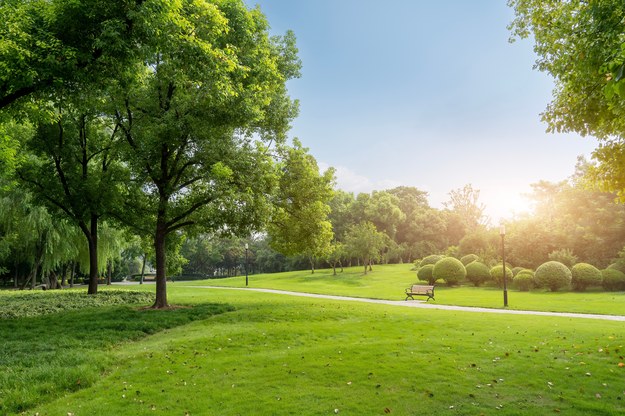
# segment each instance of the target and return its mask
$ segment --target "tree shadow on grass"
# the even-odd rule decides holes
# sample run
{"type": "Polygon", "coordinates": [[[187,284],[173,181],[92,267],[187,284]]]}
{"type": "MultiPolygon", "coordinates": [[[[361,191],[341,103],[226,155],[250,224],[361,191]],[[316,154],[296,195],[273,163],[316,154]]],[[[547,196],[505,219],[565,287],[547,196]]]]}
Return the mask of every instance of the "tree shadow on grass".
{"type": "Polygon", "coordinates": [[[111,306],[58,313],[34,317],[0,320],[0,335],[2,339],[0,356],[0,414],[21,412],[66,393],[86,387],[96,381],[111,364],[112,357],[105,352],[125,342],[137,340],[154,333],[219,314],[234,310],[232,306],[217,304],[199,304],[189,308],[179,308],[171,310],[141,310],[135,306],[111,306]]]}

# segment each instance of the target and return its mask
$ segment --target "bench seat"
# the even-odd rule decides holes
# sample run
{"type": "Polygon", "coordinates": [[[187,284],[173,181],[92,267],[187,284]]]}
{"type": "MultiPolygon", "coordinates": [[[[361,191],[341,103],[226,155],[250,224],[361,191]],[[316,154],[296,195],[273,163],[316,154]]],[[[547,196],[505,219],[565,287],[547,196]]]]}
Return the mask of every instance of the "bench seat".
{"type": "Polygon", "coordinates": [[[427,296],[427,302],[430,299],[436,300],[434,298],[434,285],[413,285],[405,290],[406,298],[405,300],[411,299],[414,300],[414,295],[423,296],[427,296]]]}

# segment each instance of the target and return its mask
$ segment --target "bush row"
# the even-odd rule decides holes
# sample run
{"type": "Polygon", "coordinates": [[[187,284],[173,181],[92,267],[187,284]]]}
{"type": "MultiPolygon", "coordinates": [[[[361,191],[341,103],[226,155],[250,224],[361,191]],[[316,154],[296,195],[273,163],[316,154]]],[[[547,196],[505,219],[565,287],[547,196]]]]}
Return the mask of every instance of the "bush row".
{"type": "Polygon", "coordinates": [[[602,271],[587,263],[579,263],[569,268],[559,261],[549,261],[539,266],[535,271],[506,264],[505,271],[502,263],[489,268],[486,264],[482,263],[477,255],[470,254],[459,259],[438,255],[430,255],[419,261],[415,262],[415,268],[419,280],[433,284],[438,280],[443,280],[449,287],[467,281],[477,286],[490,282],[496,283],[499,287],[503,287],[504,277],[514,287],[522,291],[527,291],[533,288],[544,288],[554,291],[571,288],[576,291],[584,291],[590,287],[601,287],[609,291],[625,291],[625,274],[620,265],[612,265],[602,271]]]}

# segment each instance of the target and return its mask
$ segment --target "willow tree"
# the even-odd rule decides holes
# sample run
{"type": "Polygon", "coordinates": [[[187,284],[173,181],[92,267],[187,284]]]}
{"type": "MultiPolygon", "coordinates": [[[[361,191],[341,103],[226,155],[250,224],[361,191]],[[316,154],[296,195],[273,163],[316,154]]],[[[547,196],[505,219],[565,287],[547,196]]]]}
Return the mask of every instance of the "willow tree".
{"type": "Polygon", "coordinates": [[[508,4],[515,10],[515,18],[510,26],[513,36],[521,38],[533,37],[535,41],[534,49],[538,57],[535,67],[550,74],[554,79],[553,99],[541,116],[547,122],[550,131],[571,132],[594,136],[601,141],[593,156],[598,163],[593,169],[591,176],[604,190],[616,192],[625,201],[625,31],[623,23],[625,16],[625,6],[621,0],[579,1],[508,0],[508,4]]]}
{"type": "Polygon", "coordinates": [[[268,197],[274,188],[275,173],[268,147],[271,142],[283,142],[291,120],[296,114],[296,104],[289,99],[285,84],[288,79],[298,76],[300,63],[297,58],[294,37],[290,32],[284,37],[269,37],[267,20],[258,9],[249,10],[242,0],[180,0],[149,2],[154,11],[151,18],[136,23],[153,36],[141,47],[141,61],[120,76],[113,95],[116,119],[126,144],[124,152],[134,182],[140,185],[127,193],[127,211],[119,216],[139,228],[150,231],[154,242],[156,274],[156,293],[155,308],[167,307],[166,276],[166,247],[168,237],[185,228],[198,227],[204,232],[247,233],[262,226],[270,210],[268,197]]]}

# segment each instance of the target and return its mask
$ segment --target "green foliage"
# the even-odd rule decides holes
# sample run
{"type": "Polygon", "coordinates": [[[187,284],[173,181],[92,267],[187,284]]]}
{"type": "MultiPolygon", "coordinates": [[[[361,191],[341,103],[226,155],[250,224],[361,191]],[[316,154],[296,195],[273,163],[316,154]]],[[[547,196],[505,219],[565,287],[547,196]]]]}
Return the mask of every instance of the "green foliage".
{"type": "Polygon", "coordinates": [[[330,208],[328,204],[333,195],[334,169],[329,169],[321,175],[316,161],[300,143],[297,139],[292,148],[286,147],[282,148],[284,160],[281,168],[282,174],[280,178],[278,194],[274,203],[275,209],[271,220],[268,226],[268,232],[271,246],[280,253],[291,256],[305,254],[312,258],[326,256],[331,250],[330,244],[333,238],[332,226],[328,218],[330,208]]]}
{"type": "Polygon", "coordinates": [[[555,82],[552,101],[542,116],[552,132],[576,132],[582,135],[591,135],[603,142],[592,156],[600,163],[590,170],[590,179],[605,190],[617,192],[621,198],[625,198],[625,157],[623,100],[625,96],[625,80],[623,76],[625,65],[625,49],[623,45],[622,21],[625,14],[621,0],[612,0],[597,2],[545,2],[541,0],[509,0],[508,4],[514,8],[515,18],[510,26],[514,37],[525,38],[532,37],[535,42],[534,51],[538,55],[535,67],[550,74],[555,82]]]}
{"type": "Polygon", "coordinates": [[[514,267],[513,269],[512,267],[512,272],[513,276],[515,276],[520,272],[528,269],[521,267],[514,267]]]}
{"type": "Polygon", "coordinates": [[[572,279],[572,275],[570,269],[562,263],[555,261],[549,261],[539,266],[535,272],[535,281],[539,287],[545,287],[555,292],[556,291],[563,288],[568,288],[572,279]]]}
{"type": "Polygon", "coordinates": [[[440,260],[444,258],[446,256],[440,255],[429,255],[422,259],[419,265],[422,267],[426,265],[430,264],[434,265],[435,264],[440,260]]]}
{"type": "Polygon", "coordinates": [[[570,268],[578,262],[578,257],[573,254],[572,250],[567,248],[568,249],[562,249],[551,252],[548,256],[549,259],[553,261],[559,262],[570,268]]]}
{"type": "MultiPolygon", "coordinates": [[[[503,265],[499,264],[494,266],[490,270],[490,275],[491,277],[499,287],[503,287],[504,278],[503,269],[503,265]]],[[[506,278],[506,282],[512,282],[513,276],[512,270],[506,264],[506,272],[505,270],[506,278]]]]}
{"type": "Polygon", "coordinates": [[[478,258],[480,257],[475,254],[468,254],[460,258],[461,262],[466,266],[470,263],[475,261],[479,261],[480,259],[478,258]]]}
{"type": "Polygon", "coordinates": [[[571,282],[572,286],[575,291],[584,291],[587,287],[594,286],[600,286],[602,283],[602,275],[601,271],[592,265],[585,263],[578,263],[571,268],[572,278],[571,282]]]}
{"type": "Polygon", "coordinates": [[[529,270],[525,269],[516,274],[513,278],[513,285],[521,291],[529,291],[534,285],[534,273],[529,270]]]}
{"type": "Polygon", "coordinates": [[[364,266],[364,273],[367,274],[367,269],[373,260],[379,258],[382,250],[386,247],[387,236],[384,233],[377,231],[375,225],[369,222],[364,222],[350,227],[345,238],[345,245],[347,252],[356,257],[361,258],[364,266]]]}
{"type": "Polygon", "coordinates": [[[608,268],[601,271],[603,280],[602,284],[604,289],[611,291],[625,291],[625,273],[618,271],[620,270],[612,269],[608,268]]]}
{"type": "Polygon", "coordinates": [[[477,287],[489,280],[491,277],[490,270],[486,264],[477,261],[473,261],[466,265],[466,279],[472,283],[477,287]]]}
{"type": "Polygon", "coordinates": [[[467,272],[465,267],[460,260],[451,257],[447,257],[438,261],[434,266],[432,274],[435,280],[441,279],[445,281],[448,286],[453,286],[458,284],[465,279],[467,272]]]}
{"type": "Polygon", "coordinates": [[[459,244],[459,250],[462,255],[473,254],[477,255],[484,263],[489,265],[496,260],[501,253],[501,241],[499,236],[494,230],[488,231],[484,229],[480,228],[464,235],[459,244]]]}
{"type": "Polygon", "coordinates": [[[480,191],[473,188],[471,184],[467,184],[463,188],[449,191],[450,200],[444,203],[445,207],[459,216],[462,220],[466,231],[470,233],[477,231],[480,226],[484,226],[488,220],[484,214],[485,205],[479,202],[479,197],[480,191]]]}
{"type": "Polygon", "coordinates": [[[437,279],[436,280],[433,276],[433,272],[434,266],[433,264],[426,264],[426,265],[419,268],[417,272],[418,279],[422,281],[427,281],[429,285],[433,285],[437,279]]]}

